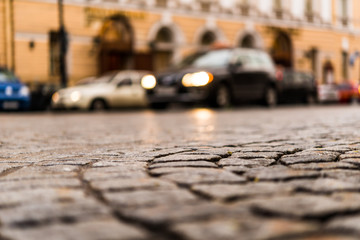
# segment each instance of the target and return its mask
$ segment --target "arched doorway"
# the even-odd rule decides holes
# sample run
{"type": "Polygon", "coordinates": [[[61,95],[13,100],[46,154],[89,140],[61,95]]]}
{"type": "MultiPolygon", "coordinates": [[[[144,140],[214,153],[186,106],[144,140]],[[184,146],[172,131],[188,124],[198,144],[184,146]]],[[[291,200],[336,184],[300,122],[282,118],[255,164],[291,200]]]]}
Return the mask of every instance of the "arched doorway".
{"type": "Polygon", "coordinates": [[[327,60],[323,66],[323,74],[322,83],[328,84],[332,84],[335,83],[334,74],[334,68],[331,62],[327,60]]]}
{"type": "Polygon", "coordinates": [[[207,31],[203,33],[200,39],[200,45],[203,47],[207,47],[211,45],[216,42],[217,38],[216,34],[214,32],[210,31],[207,31]]]}
{"type": "Polygon", "coordinates": [[[272,57],[275,63],[275,64],[280,65],[287,68],[292,68],[293,66],[293,50],[292,43],[290,38],[287,33],[282,32],[278,32],[273,44],[273,46],[271,52],[272,57]]]}
{"type": "Polygon", "coordinates": [[[133,54],[133,31],[128,19],[124,16],[120,15],[116,15],[105,20],[100,32],[99,43],[100,43],[99,60],[98,64],[99,66],[99,73],[102,74],[102,73],[114,70],[121,70],[128,69],[132,68],[133,54]]]}
{"type": "Polygon", "coordinates": [[[240,41],[239,46],[243,48],[256,48],[256,41],[255,37],[250,34],[246,34],[240,41]]]}
{"type": "Polygon", "coordinates": [[[154,66],[153,66],[155,71],[160,71],[168,67],[169,65],[172,61],[174,45],[174,35],[171,29],[167,27],[162,27],[158,31],[154,40],[152,44],[154,61],[154,66]]]}

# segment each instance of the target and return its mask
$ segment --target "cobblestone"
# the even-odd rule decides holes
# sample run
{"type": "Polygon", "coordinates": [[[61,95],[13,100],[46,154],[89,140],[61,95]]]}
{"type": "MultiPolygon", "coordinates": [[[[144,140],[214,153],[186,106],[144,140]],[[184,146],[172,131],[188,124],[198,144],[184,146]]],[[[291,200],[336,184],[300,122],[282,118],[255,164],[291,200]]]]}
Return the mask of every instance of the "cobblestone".
{"type": "Polygon", "coordinates": [[[0,240],[18,240],[47,239],[51,240],[84,239],[111,239],[208,240],[240,239],[259,240],[338,240],[360,239],[360,113],[357,106],[323,106],[305,107],[297,106],[271,109],[244,108],[219,111],[204,109],[176,110],[168,112],[126,111],[94,114],[88,113],[42,114],[38,113],[14,114],[9,113],[0,115],[0,240]]]}

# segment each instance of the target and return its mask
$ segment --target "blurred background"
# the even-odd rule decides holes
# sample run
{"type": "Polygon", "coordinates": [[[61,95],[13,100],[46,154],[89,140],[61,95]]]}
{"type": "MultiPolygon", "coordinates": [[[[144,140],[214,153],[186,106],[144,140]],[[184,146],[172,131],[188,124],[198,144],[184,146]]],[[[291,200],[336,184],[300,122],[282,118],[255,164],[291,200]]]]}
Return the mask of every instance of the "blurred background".
{"type": "Polygon", "coordinates": [[[146,70],[152,72],[162,71],[192,52],[207,49],[214,46],[251,48],[263,50],[269,54],[276,65],[284,68],[311,73],[318,87],[319,99],[323,101],[340,101],[347,102],[358,97],[358,85],[360,77],[360,19],[358,15],[360,8],[360,1],[350,0],[181,0],[15,0],[2,0],[0,4],[0,65],[16,74],[19,79],[29,87],[32,98],[31,108],[36,109],[46,109],[54,92],[63,87],[73,86],[79,81],[91,76],[98,76],[114,70],[146,70]]]}

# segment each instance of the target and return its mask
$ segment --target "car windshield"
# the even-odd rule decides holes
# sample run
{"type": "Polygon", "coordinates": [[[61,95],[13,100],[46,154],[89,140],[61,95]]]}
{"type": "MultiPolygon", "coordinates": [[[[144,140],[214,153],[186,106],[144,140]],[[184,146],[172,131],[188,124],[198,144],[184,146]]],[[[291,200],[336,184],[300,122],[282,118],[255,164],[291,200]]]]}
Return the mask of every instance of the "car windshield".
{"type": "Polygon", "coordinates": [[[176,67],[180,68],[189,67],[222,67],[226,66],[229,62],[231,57],[232,51],[229,49],[223,49],[221,50],[217,50],[205,52],[198,52],[187,57],[176,66],[176,67]]]}
{"type": "Polygon", "coordinates": [[[9,71],[5,70],[0,70],[0,83],[17,83],[18,81],[18,80],[14,74],[9,71]]]}
{"type": "Polygon", "coordinates": [[[115,77],[117,72],[111,72],[107,73],[96,78],[92,79],[90,83],[107,83],[111,82],[114,77],[115,77]]]}

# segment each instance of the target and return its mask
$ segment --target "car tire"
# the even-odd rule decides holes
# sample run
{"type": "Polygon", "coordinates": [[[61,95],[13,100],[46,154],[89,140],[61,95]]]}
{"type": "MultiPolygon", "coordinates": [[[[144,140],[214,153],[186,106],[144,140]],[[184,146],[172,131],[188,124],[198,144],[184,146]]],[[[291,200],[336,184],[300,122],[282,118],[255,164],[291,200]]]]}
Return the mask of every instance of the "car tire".
{"type": "Polygon", "coordinates": [[[152,109],[161,110],[163,110],[167,108],[168,107],[168,103],[151,103],[150,106],[152,109]]]}
{"type": "Polygon", "coordinates": [[[305,98],[305,103],[309,105],[313,105],[317,103],[317,100],[315,95],[310,93],[308,93],[305,98]]]}
{"type": "Polygon", "coordinates": [[[101,112],[99,111],[104,111],[108,108],[106,103],[105,100],[101,99],[96,99],[91,103],[90,110],[92,111],[101,112]]]}
{"type": "Polygon", "coordinates": [[[272,108],[276,106],[278,102],[278,95],[276,89],[273,87],[270,86],[265,89],[265,91],[263,101],[266,107],[272,108]]]}
{"type": "Polygon", "coordinates": [[[229,88],[224,84],[220,84],[216,90],[213,99],[212,104],[214,107],[221,108],[226,108],[230,107],[232,102],[231,99],[231,94],[229,88]]]}

